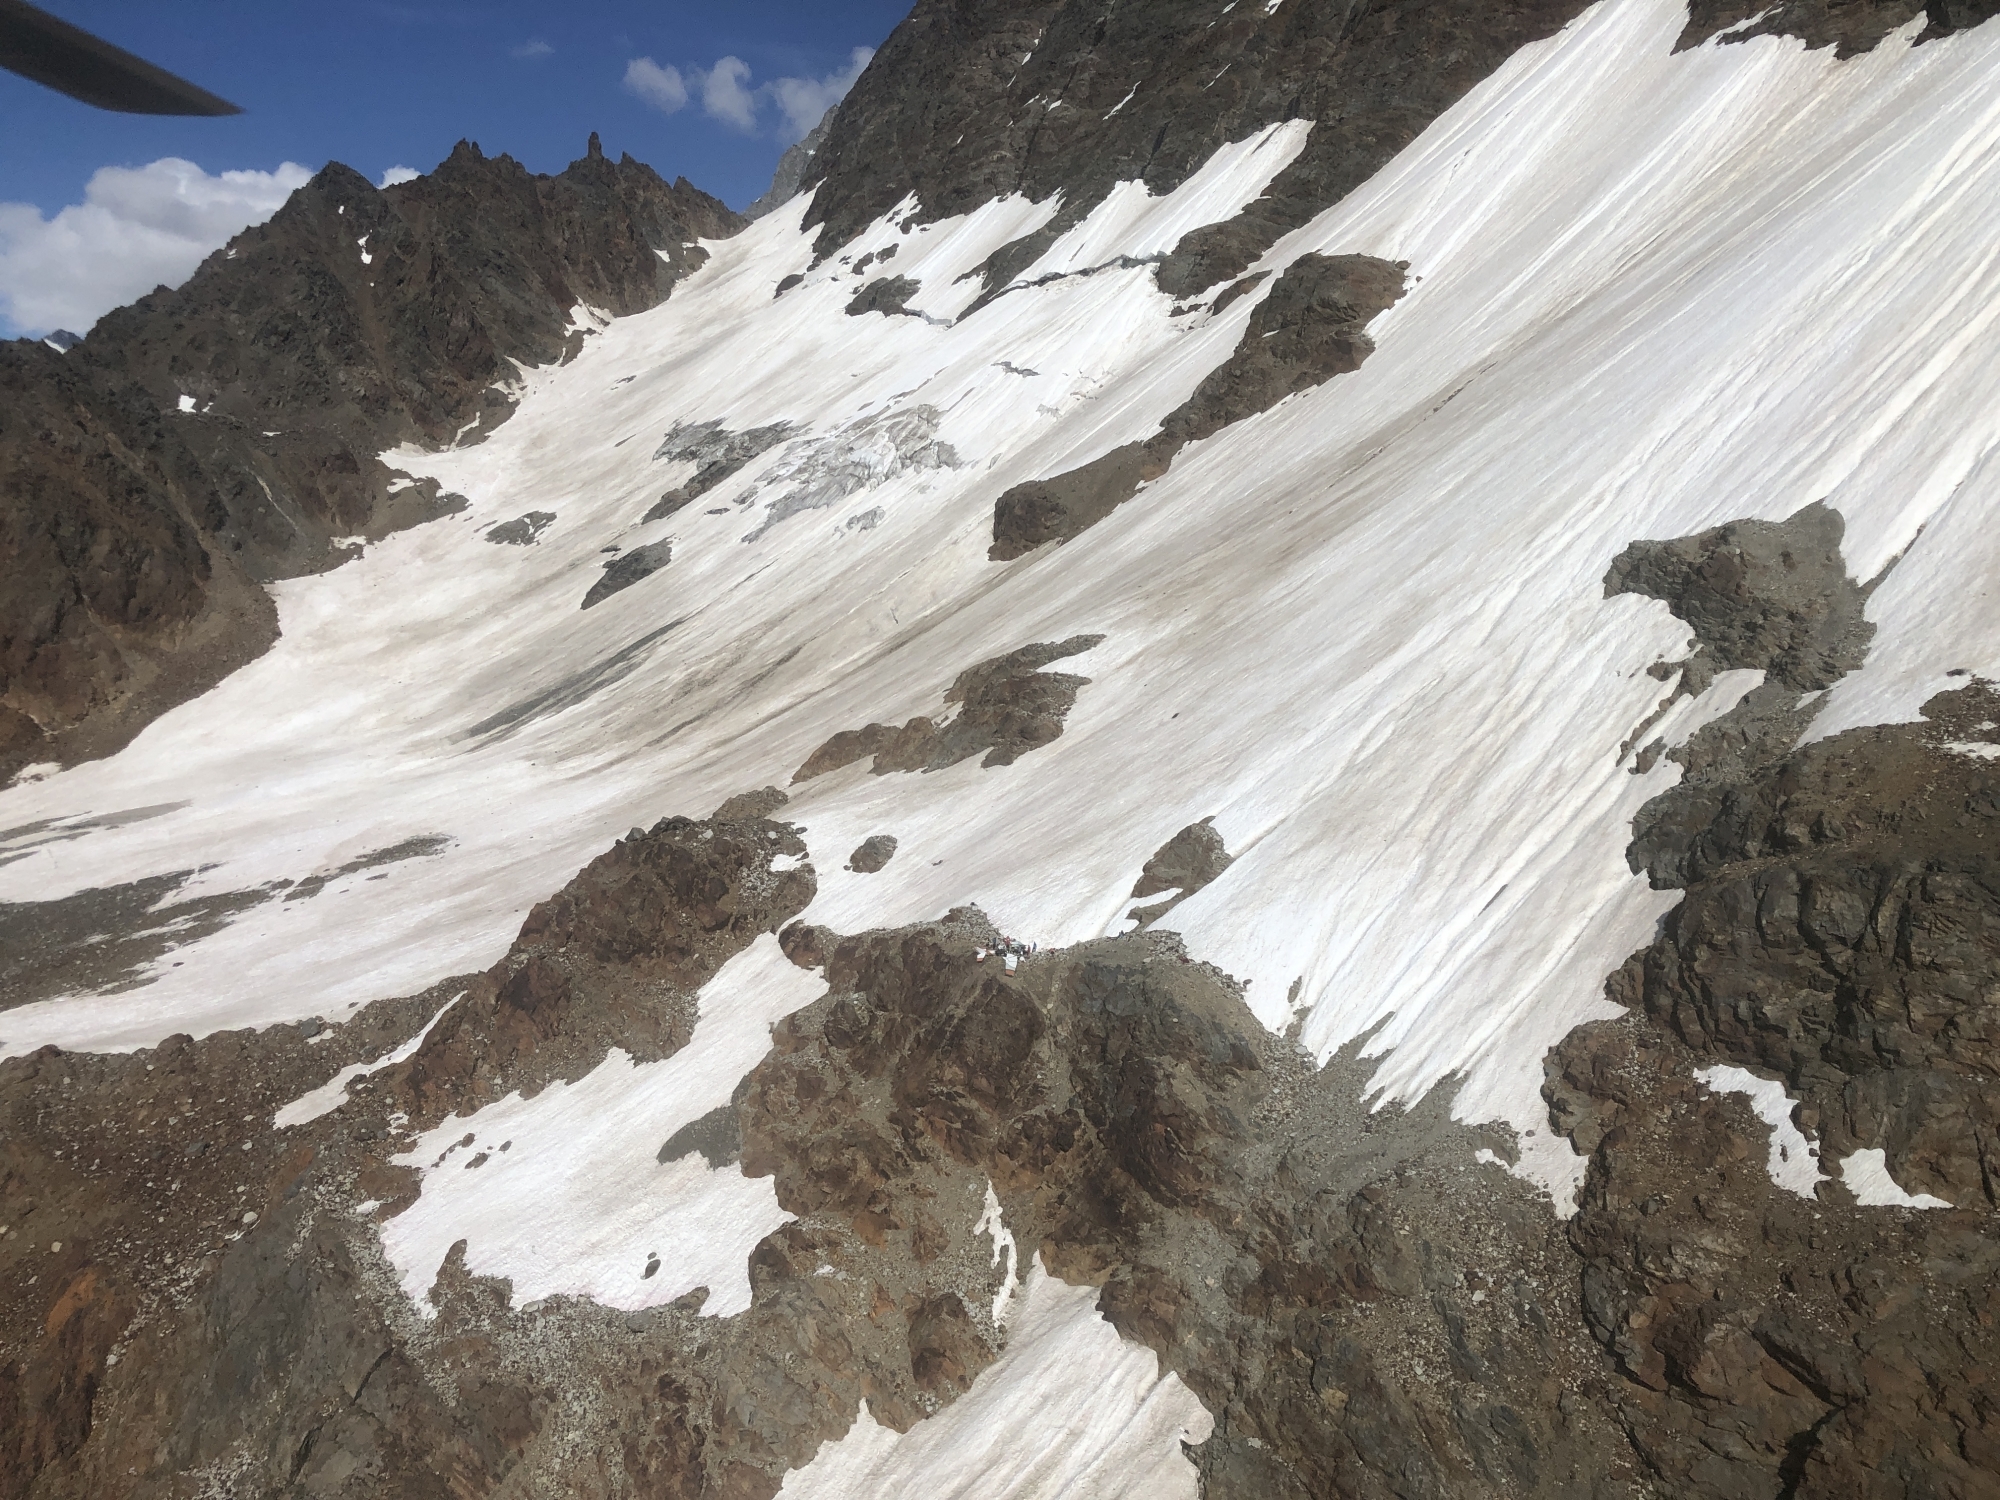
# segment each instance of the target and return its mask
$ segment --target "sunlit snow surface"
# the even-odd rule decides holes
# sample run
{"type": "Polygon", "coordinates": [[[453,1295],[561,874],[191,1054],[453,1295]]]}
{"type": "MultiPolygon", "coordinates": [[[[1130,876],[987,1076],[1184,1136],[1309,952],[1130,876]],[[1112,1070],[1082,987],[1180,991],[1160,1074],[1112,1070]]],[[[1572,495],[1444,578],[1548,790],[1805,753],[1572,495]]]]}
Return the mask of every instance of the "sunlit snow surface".
{"type": "Polygon", "coordinates": [[[1782,1081],[1762,1078],[1740,1067],[1718,1066],[1697,1071],[1695,1077],[1718,1093],[1736,1093],[1746,1096],[1754,1113],[1771,1129],[1766,1171],[1774,1183],[1801,1197],[1815,1198],[1817,1185],[1823,1178],[1817,1152],[1793,1121],[1792,1112],[1797,1102],[1789,1096],[1782,1081]]]}
{"type": "Polygon", "coordinates": [[[697,1025],[689,1045],[663,1061],[639,1065],[616,1049],[596,1070],[573,1085],[555,1083],[530,1100],[513,1094],[467,1118],[451,1117],[421,1138],[398,1162],[424,1170],[421,1197],[383,1227],[384,1248],[419,1306],[454,1241],[468,1239],[466,1266],[473,1274],[510,1277],[518,1303],[568,1293],[629,1310],[664,1304],[701,1285],[711,1290],[703,1312],[723,1316],[751,1306],[747,1260],[756,1243],[787,1221],[770,1179],[748,1179],[733,1165],[712,1169],[699,1153],[662,1164],[656,1154],[675,1131],[728,1101],[736,1082],[768,1052],[771,1024],[825,994],[825,982],[791,964],[768,934],[726,964],[701,992],[697,1025]]]}
{"type": "Polygon", "coordinates": [[[1206,1441],[1213,1423],[1199,1401],[1174,1374],[1160,1375],[1152,1352],[1124,1342],[1094,1311],[1095,1289],[1070,1287],[1044,1274],[1037,1256],[1023,1286],[1005,1350],[958,1401],[899,1436],[864,1412],[845,1438],[823,1446],[814,1462],[788,1475],[780,1493],[789,1500],[878,1500],[882,1497],[922,1497],[926,1500],[1191,1500],[1199,1493],[1197,1475],[1179,1445],[1206,1441]]]}
{"type": "Polygon", "coordinates": [[[1934,1209],[1952,1208],[1952,1203],[1927,1193],[1910,1193],[1899,1185],[1888,1171],[1886,1153],[1881,1147],[1854,1152],[1841,1162],[1842,1179],[1862,1205],[1934,1209]]]}
{"type": "MultiPolygon", "coordinates": [[[[443,853],[260,907],[162,962],[150,987],[0,1012],[0,1050],[106,1048],[344,1009],[493,962],[528,909],[628,827],[785,779],[832,731],[931,711],[964,666],[1025,643],[1102,631],[1065,737],[1005,768],[872,778],[857,766],[805,786],[785,815],[805,825],[822,883],[809,919],[847,930],[912,921],[975,901],[1012,933],[1050,945],[1118,930],[1140,865],[1176,829],[1211,814],[1237,862],[1173,914],[1196,954],[1247,980],[1259,1017],[1280,1028],[1298,979],[1307,1042],[1323,1054],[1377,1023],[1378,1084],[1403,1099],[1463,1072],[1458,1113],[1533,1130],[1523,1161],[1564,1199],[1576,1162],[1546,1135],[1539,1060],[1576,1022],[1609,1013],[1601,983],[1674,901],[1627,870],[1631,815],[1679,773],[1670,761],[1634,776],[1617,752],[1666,691],[1645,667],[1683,653],[1687,633],[1656,600],[1600,597],[1606,565],[1625,544],[1828,501],[1847,518],[1850,569],[1864,579],[1909,549],[1869,607],[1880,627],[1869,666],[1831,691],[1818,730],[1912,715],[1952,667],[2000,671],[2000,529],[1991,516],[2000,472],[2000,26],[1909,48],[1918,25],[1849,62],[1780,38],[1671,54],[1685,16],[1677,0],[1607,0],[1551,41],[1524,50],[1362,189],[1273,250],[1273,268],[1310,249],[1407,259],[1418,282],[1372,329],[1381,347],[1365,367],[1183,452],[1169,474],[1080,540],[1004,566],[985,561],[994,497],[1144,435],[1232,350],[1257,300],[1174,320],[1145,268],[1066,278],[1008,294],[958,325],[841,312],[862,281],[835,259],[774,300],[775,283],[811,260],[798,202],[728,243],[660,309],[607,326],[570,366],[527,373],[521,410],[479,447],[395,460],[472,499],[470,511],[388,539],[351,566],[277,587],[284,637],[267,656],[150,729],[123,754],[0,794],[0,827],[184,801],[184,810],[45,847],[0,868],[0,900],[30,900],[205,865],[180,898],[304,877],[422,834],[451,838],[443,853]],[[744,541],[772,496],[734,505],[789,445],[664,523],[637,519],[688,472],[650,457],[674,422],[799,423],[805,442],[915,403],[937,407],[960,469],[917,469],[744,541]],[[673,564],[586,613],[578,607],[608,548],[674,537],[673,564]],[[477,531],[537,508],[558,515],[534,547],[487,546],[477,531]],[[877,831],[902,842],[880,875],[844,873],[845,853],[877,831]]],[[[1065,265],[1235,211],[1297,148],[1288,126],[1233,147],[1165,205],[1118,193],[1064,244],[1065,265]]],[[[847,252],[901,246],[888,271],[924,282],[912,306],[945,320],[977,292],[951,279],[1055,209],[1011,200],[906,235],[892,213],[847,252]]],[[[1651,730],[1674,741],[1716,710],[1722,683],[1651,730]]]]}

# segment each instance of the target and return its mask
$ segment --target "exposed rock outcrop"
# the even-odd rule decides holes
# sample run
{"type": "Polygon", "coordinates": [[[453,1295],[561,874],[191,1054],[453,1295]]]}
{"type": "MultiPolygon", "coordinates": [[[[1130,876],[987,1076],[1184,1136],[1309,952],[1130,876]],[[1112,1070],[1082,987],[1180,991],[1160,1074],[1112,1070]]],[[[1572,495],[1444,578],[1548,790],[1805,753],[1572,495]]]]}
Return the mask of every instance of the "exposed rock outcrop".
{"type": "Polygon", "coordinates": [[[866,838],[849,857],[846,868],[859,873],[876,873],[886,867],[897,851],[899,842],[893,835],[877,834],[866,838]]]}
{"type": "Polygon", "coordinates": [[[529,914],[508,957],[479,979],[435,1025],[411,1059],[377,1076],[372,1086],[422,1124],[474,1109],[517,1088],[533,1092],[557,1078],[574,1081],[595,1066],[614,1045],[640,1061],[668,1056],[686,1044],[694,1025],[697,992],[728,958],[805,909],[818,885],[809,865],[773,870],[778,855],[805,856],[805,846],[791,827],[752,814],[706,822],[674,817],[617,844],[529,914]]]}
{"type": "Polygon", "coordinates": [[[526,546],[536,544],[542,531],[557,519],[555,512],[531,511],[517,519],[492,526],[484,535],[484,541],[500,545],[526,546]]]}
{"type": "Polygon", "coordinates": [[[920,716],[899,727],[878,723],[836,734],[818,748],[794,774],[793,783],[806,781],[872,756],[871,774],[941,770],[985,751],[984,767],[1005,765],[1061,736],[1066,718],[1087,678],[1039,670],[1052,662],[1090,650],[1103,641],[1102,635],[1081,635],[1060,642],[1029,645],[965,669],[945,693],[945,703],[961,705],[957,714],[941,722],[920,716]]]}
{"type": "Polygon", "coordinates": [[[1135,495],[1142,484],[1164,475],[1181,449],[1247,417],[1266,411],[1288,396],[1358,369],[1375,348],[1366,325],[1404,295],[1406,265],[1358,255],[1328,256],[1310,252],[1300,256],[1273,285],[1257,308],[1231,357],[1209,374],[1189,399],[1164,418],[1154,437],[1113,449],[1096,460],[1054,478],[1015,485],[996,500],[990,561],[1010,561],[1048,542],[1072,540],[1135,495]]]}
{"type": "Polygon", "coordinates": [[[789,147],[781,156],[768,189],[745,210],[745,217],[752,220],[760,218],[788,202],[801,191],[828,133],[833,116],[839,105],[835,104],[804,137],[789,147]]]}
{"type": "Polygon", "coordinates": [[[1774,5],[1755,0],[1690,0],[1688,24],[1675,48],[1682,51],[1722,34],[1724,42],[1740,42],[1763,36],[1780,35],[1799,37],[1811,48],[1834,45],[1842,58],[1873,50],[1890,33],[1921,17],[1926,23],[1916,39],[1920,43],[1977,26],[2000,13],[2000,5],[1990,0],[1784,0],[1774,5]]]}
{"type": "Polygon", "coordinates": [[[859,316],[871,313],[880,313],[890,316],[913,316],[905,304],[922,289],[916,280],[903,276],[879,277],[858,291],[843,310],[849,316],[859,316]]]}
{"type": "MultiPolygon", "coordinates": [[[[1855,1207],[1840,1188],[1823,1187],[1817,1202],[1773,1184],[1766,1167],[1768,1131],[1739,1096],[1709,1094],[1690,1074],[1704,1060],[1643,1016],[1581,1028],[1551,1055],[1547,1093],[1559,1124],[1592,1159],[1569,1236],[1581,1260],[1584,1316],[1622,1372],[1603,1389],[1657,1493],[1682,1497],[1993,1496],[2000,1467],[2000,1419],[1987,1388],[2000,1351],[1993,1331],[2000,1308],[2000,1263],[1991,1214],[1855,1207]]],[[[1765,971],[1774,993],[1783,976],[1765,971]]]]}
{"type": "Polygon", "coordinates": [[[829,256],[912,194],[916,223],[946,219],[1007,193],[1063,200],[1051,224],[995,253],[985,270],[988,291],[1005,286],[1122,180],[1140,180],[1157,195],[1185,181],[1219,147],[1287,119],[1315,122],[1302,154],[1242,214],[1186,235],[1157,271],[1161,288],[1180,298],[1235,279],[1271,245],[1358,186],[1524,44],[1551,35],[1586,8],[1585,0],[1458,0],[1415,6],[1304,0],[1223,7],[1193,0],[1124,7],[1074,0],[1016,0],[970,8],[952,0],[923,0],[887,40],[837,112],[805,179],[818,187],[806,222],[820,226],[819,254],[829,256]]]}
{"type": "Polygon", "coordinates": [[[1818,706],[1817,693],[1860,665],[1874,628],[1861,615],[1868,589],[1846,576],[1838,515],[1813,505],[1780,524],[1742,521],[1678,541],[1635,544],[1615,562],[1605,588],[1662,597],[1696,633],[1682,688],[1697,691],[1716,668],[1762,667],[1766,684],[1676,752],[1687,773],[1636,818],[1631,865],[1686,896],[1606,988],[1629,1018],[1576,1031],[1550,1055],[1546,1090],[1555,1123],[1592,1160],[1573,1227],[1590,1327],[1626,1375],[1608,1393],[1654,1480],[1675,1496],[1993,1495],[2000,1416],[1984,1392],[2000,1305],[2000,1256],[1992,1251],[2000,1031],[2000,870],[1993,857],[2000,779],[1989,744],[2000,697],[1983,681],[1932,699],[1921,723],[1854,730],[1795,749],[1818,706]],[[1784,1083],[1793,1127],[1816,1158],[1814,1198],[1773,1183],[1768,1130],[1739,1098],[1708,1096],[1695,1073],[1719,1066],[1784,1083]],[[1859,1207],[1844,1164],[1862,1151],[1879,1151],[1894,1184],[1959,1210],[1859,1207]]]}
{"type": "Polygon", "coordinates": [[[604,562],[601,576],[594,582],[581,601],[580,608],[587,610],[620,592],[664,569],[672,562],[673,544],[669,538],[636,547],[604,562]]]}
{"type": "Polygon", "coordinates": [[[759,456],[795,434],[792,424],[782,422],[740,432],[731,432],[718,421],[674,425],[652,457],[656,460],[694,463],[697,472],[686,482],[661,497],[643,518],[649,522],[670,516],[726,481],[759,456]]]}
{"type": "Polygon", "coordinates": [[[161,289],[107,316],[66,356],[25,340],[0,349],[0,561],[12,583],[0,608],[0,776],[29,761],[107,754],[157,713],[210,685],[275,639],[275,612],[255,584],[332,566],[349,556],[342,539],[378,536],[454,509],[431,482],[397,485],[376,454],[403,441],[442,446],[489,429],[511,411],[518,366],[557,362],[581,347],[574,308],[626,314],[654,305],[704,257],[695,241],[732,233],[743,221],[683,181],[670,185],[629,156],[613,163],[592,138],[588,154],[557,176],[541,177],[465,142],[430,176],[381,190],[338,163],[320,172],[266,224],[244,231],[176,290],[161,289]]]}
{"type": "Polygon", "coordinates": [[[1209,885],[1233,862],[1219,833],[1213,827],[1210,817],[1181,829],[1149,858],[1130,894],[1137,899],[1167,894],[1168,900],[1134,908],[1127,915],[1142,928],[1149,927],[1195,893],[1209,885]]]}
{"type": "Polygon", "coordinates": [[[994,939],[972,912],[937,926],[846,938],[797,936],[797,951],[826,965],[829,997],[782,1022],[739,1107],[745,1171],[772,1174],[786,1208],[881,1235],[887,1255],[917,1255],[944,1173],[993,1183],[1009,1232],[1064,1280],[1102,1287],[1099,1308],[1125,1336],[1154,1348],[1217,1416],[1216,1433],[1194,1453],[1209,1496],[1615,1494],[1632,1465],[1616,1427],[1564,1393],[1603,1368],[1586,1334],[1562,1229],[1523,1182],[1471,1160],[1485,1136],[1452,1124],[1442,1095],[1411,1111],[1369,1112],[1362,1101],[1368,1069],[1349,1052],[1324,1071],[1255,1021],[1235,985],[1160,933],[1107,940],[1029,958],[1012,978],[975,962],[971,941],[994,939]]]}

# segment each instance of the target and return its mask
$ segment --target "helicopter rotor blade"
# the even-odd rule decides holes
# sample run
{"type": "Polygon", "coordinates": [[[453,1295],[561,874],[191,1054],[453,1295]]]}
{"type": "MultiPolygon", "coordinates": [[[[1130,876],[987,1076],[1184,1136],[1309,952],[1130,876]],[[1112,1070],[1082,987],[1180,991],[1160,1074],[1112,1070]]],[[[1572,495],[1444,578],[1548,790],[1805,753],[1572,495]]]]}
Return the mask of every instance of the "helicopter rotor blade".
{"type": "Polygon", "coordinates": [[[95,107],[124,113],[193,116],[223,116],[243,113],[238,107],[22,0],[0,0],[0,66],[95,107]]]}

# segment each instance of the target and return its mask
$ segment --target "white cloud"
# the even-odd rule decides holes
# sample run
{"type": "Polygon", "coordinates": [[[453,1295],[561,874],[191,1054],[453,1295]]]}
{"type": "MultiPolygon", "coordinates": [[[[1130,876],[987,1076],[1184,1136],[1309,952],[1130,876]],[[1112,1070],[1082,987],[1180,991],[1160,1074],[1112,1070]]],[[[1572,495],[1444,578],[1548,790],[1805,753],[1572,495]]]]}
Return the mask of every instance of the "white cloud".
{"type": "Polygon", "coordinates": [[[802,137],[814,127],[831,107],[843,98],[874,56],[873,48],[855,47],[851,54],[849,65],[820,79],[781,78],[766,86],[785,117],[785,138],[788,143],[802,137]]]}
{"type": "Polygon", "coordinates": [[[755,134],[757,127],[758,96],[746,87],[751,74],[748,64],[735,56],[723,56],[710,71],[690,70],[700,88],[704,112],[711,117],[747,133],[755,134]]]}
{"type": "Polygon", "coordinates": [[[386,169],[377,187],[384,188],[415,180],[424,174],[415,169],[401,164],[386,169]]]}
{"type": "Polygon", "coordinates": [[[544,40],[536,38],[510,49],[510,56],[519,60],[536,60],[553,55],[555,49],[544,40]]]}
{"type": "Polygon", "coordinates": [[[177,285],[191,275],[203,258],[243,229],[268,219],[312,174],[306,167],[287,161],[273,172],[229,171],[212,176],[190,161],[169,157],[139,168],[105,167],[95,173],[85,188],[84,203],[69,205],[48,219],[32,204],[0,202],[0,312],[23,333],[61,327],[84,331],[106,312],[162,285],[177,285]]]}
{"type": "Polygon", "coordinates": [[[706,115],[746,134],[758,135],[764,105],[774,104],[782,118],[771,134],[788,145],[802,137],[846,94],[874,56],[873,48],[854,47],[847,65],[819,78],[784,77],[751,87],[751,67],[737,56],[724,56],[710,69],[661,66],[647,56],[629,61],[623,84],[627,90],[664,113],[676,113],[698,95],[706,115]]]}
{"type": "Polygon", "coordinates": [[[689,91],[680,71],[671,65],[661,67],[648,56],[629,61],[623,82],[626,89],[649,105],[667,114],[675,113],[689,102],[689,91]]]}

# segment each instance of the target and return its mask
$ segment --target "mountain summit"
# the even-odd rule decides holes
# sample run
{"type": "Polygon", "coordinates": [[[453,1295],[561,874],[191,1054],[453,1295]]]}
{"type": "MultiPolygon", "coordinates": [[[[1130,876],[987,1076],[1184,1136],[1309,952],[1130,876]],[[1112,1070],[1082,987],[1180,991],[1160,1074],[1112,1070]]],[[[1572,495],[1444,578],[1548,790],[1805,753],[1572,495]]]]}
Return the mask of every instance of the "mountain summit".
{"type": "Polygon", "coordinates": [[[0,1492],[30,1496],[1280,1497],[1975,1500],[2000,1493],[2000,1238],[2000,616],[1994,609],[1999,30],[1982,4],[921,1],[750,218],[597,147],[553,178],[463,145],[428,178],[380,191],[336,165],[189,280],[108,317],[77,346],[0,349],[0,747],[0,1492]]]}

